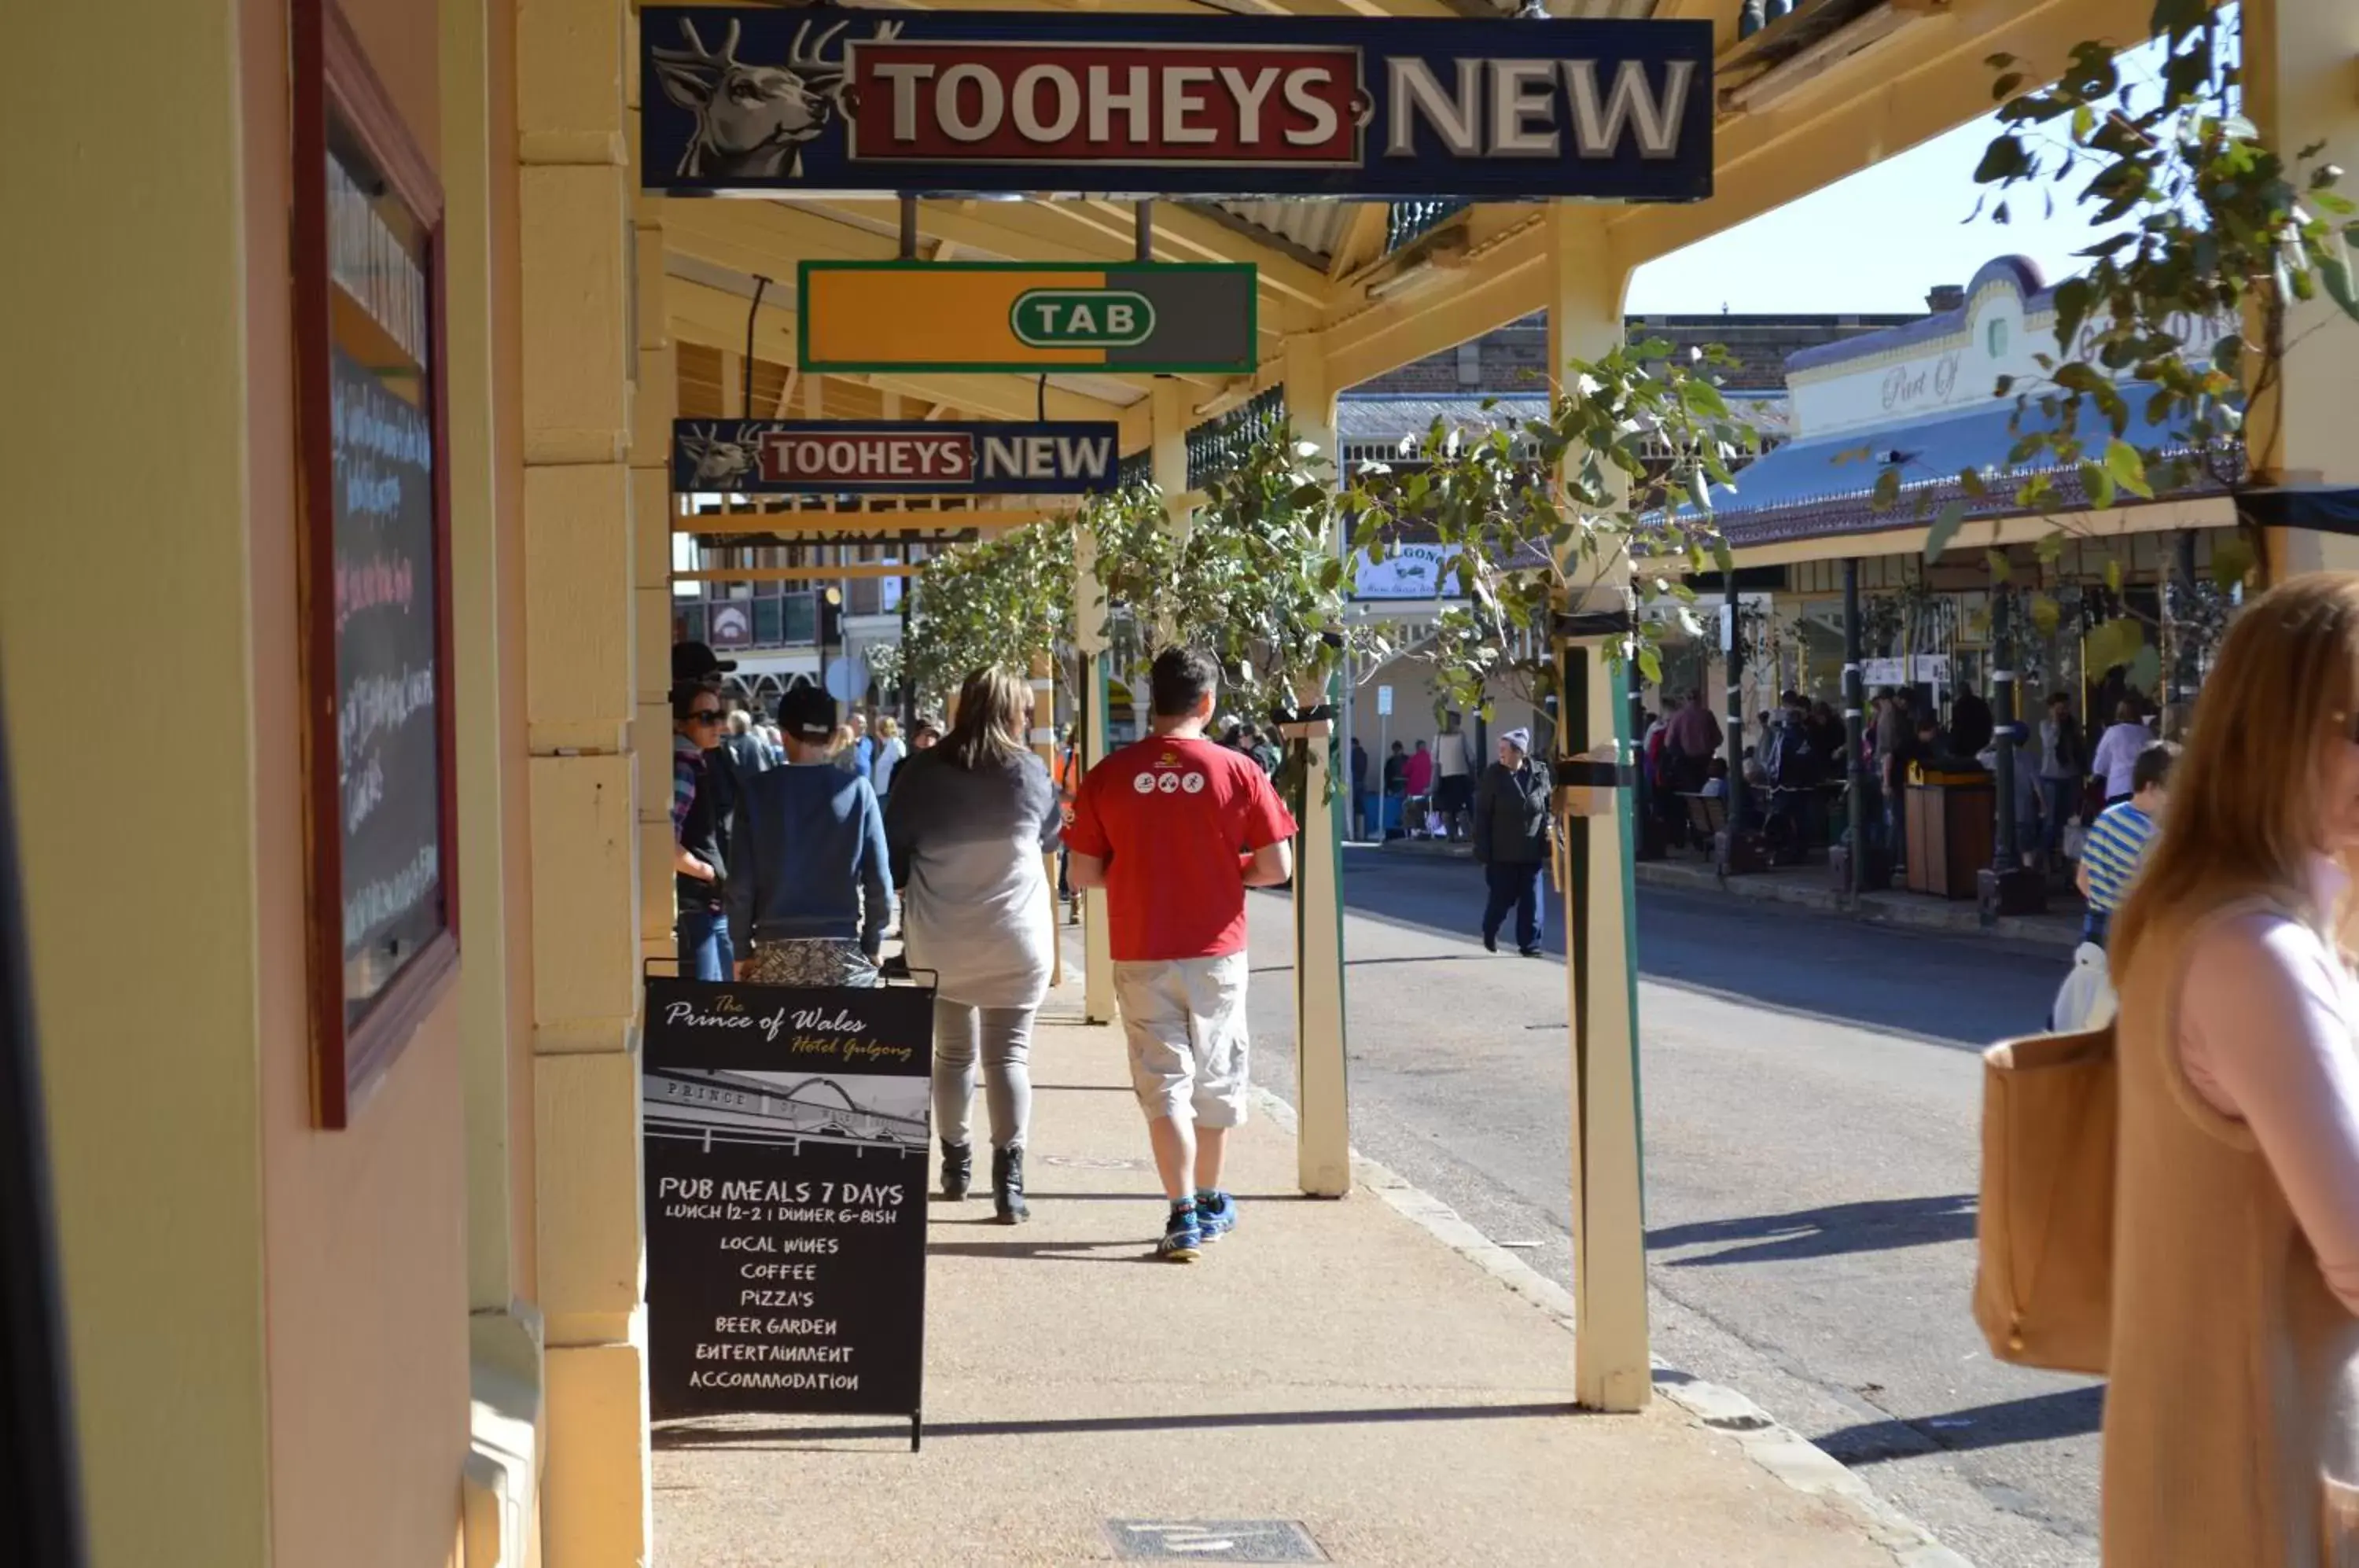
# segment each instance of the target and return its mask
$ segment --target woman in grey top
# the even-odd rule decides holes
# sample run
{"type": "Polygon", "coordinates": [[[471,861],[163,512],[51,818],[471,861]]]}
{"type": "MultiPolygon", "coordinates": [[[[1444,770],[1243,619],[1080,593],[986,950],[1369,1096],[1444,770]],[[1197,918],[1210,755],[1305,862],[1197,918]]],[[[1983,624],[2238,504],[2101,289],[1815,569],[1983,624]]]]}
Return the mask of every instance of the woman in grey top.
{"type": "Polygon", "coordinates": [[[995,1207],[1003,1224],[1027,1220],[1021,1162],[1031,1102],[1027,1059],[1034,1016],[1049,982],[1054,920],[1044,858],[1060,842],[1062,812],[1048,768],[1025,745],[1033,719],[1032,691],[1026,678],[1000,667],[970,674],[962,689],[956,723],[940,745],[911,756],[896,773],[884,823],[895,882],[906,890],[903,915],[908,963],[938,975],[933,1076],[935,1118],[942,1147],[941,1193],[950,1200],[964,1198],[973,1172],[968,1130],[978,1057],[987,1087],[995,1207]]]}

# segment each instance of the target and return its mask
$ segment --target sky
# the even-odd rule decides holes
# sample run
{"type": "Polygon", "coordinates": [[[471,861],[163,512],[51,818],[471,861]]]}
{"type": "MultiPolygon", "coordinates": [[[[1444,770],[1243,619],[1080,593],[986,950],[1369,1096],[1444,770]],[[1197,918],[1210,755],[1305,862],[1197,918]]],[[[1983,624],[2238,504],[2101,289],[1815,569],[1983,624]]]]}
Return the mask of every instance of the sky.
{"type": "Polygon", "coordinates": [[[1633,314],[1735,312],[1877,313],[1923,310],[1927,290],[1938,284],[1964,284],[1984,262],[2006,254],[2028,255],[2051,284],[2080,269],[2071,253],[2091,244],[2093,232],[2060,194],[2056,216],[2046,218],[2036,190],[2027,201],[2018,187],[2010,224],[1998,226],[1986,214],[1967,223],[1981,191],[1971,176],[1996,129],[1992,118],[1962,126],[1821,191],[1636,270],[1625,309],[1633,314]]]}

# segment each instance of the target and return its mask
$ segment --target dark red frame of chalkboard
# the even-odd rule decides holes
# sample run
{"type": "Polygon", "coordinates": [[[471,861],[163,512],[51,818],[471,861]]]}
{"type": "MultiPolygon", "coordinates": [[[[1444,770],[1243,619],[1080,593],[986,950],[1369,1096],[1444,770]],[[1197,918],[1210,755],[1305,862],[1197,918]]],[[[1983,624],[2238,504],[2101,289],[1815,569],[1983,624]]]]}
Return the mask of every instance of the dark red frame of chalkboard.
{"type": "Polygon", "coordinates": [[[368,61],[357,37],[332,0],[295,0],[290,16],[293,183],[291,248],[297,398],[300,619],[306,755],[307,936],[314,1113],[319,1127],[339,1129],[389,1068],[457,974],[459,909],[451,661],[449,464],[442,194],[433,170],[368,61]],[[338,777],[337,651],[334,618],[329,238],[326,201],[330,118],[356,138],[427,235],[430,362],[427,382],[434,450],[434,536],[440,866],[444,930],[414,955],[356,1022],[347,1027],[342,927],[342,848],[338,777]]]}

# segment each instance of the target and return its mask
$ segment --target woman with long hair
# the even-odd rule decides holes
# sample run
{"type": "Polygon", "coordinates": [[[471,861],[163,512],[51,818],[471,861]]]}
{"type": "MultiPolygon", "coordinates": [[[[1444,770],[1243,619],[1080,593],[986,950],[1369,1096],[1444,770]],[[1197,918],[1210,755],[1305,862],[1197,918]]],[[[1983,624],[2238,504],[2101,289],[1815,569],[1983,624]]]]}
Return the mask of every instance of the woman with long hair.
{"type": "Polygon", "coordinates": [[[1031,1105],[1027,1059],[1034,1015],[1048,988],[1055,930],[1044,856],[1060,841],[1061,810],[1048,768],[1026,745],[1035,713],[1030,682],[1014,670],[995,667],[975,670],[962,684],[955,722],[940,745],[913,753],[897,772],[886,813],[886,833],[895,882],[907,890],[903,919],[908,964],[937,974],[933,1093],[944,1198],[963,1199],[972,1179],[971,1114],[978,1059],[985,1083],[994,1154],[992,1176],[997,1218],[1009,1225],[1028,1219],[1021,1169],[1031,1105]]]}
{"type": "Polygon", "coordinates": [[[2347,868],[2359,850],[2359,573],[2300,577],[2258,598],[2231,626],[2174,772],[2160,830],[2112,931],[2118,994],[2119,1132],[2109,1389],[2104,1410],[2103,1550],[2109,1564],[2320,1565],[2359,1550],[2359,989],[2343,938],[2353,909],[2347,868]]]}

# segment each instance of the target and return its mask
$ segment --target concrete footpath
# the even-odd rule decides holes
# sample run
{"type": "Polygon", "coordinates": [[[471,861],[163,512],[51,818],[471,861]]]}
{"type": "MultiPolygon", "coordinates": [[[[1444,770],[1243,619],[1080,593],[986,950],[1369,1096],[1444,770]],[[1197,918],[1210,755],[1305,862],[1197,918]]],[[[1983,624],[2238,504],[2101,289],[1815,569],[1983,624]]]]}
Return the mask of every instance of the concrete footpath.
{"type": "Polygon", "coordinates": [[[1232,1143],[1242,1226],[1190,1267],[1152,1257],[1163,1210],[1115,1029],[1080,1024],[1077,981],[1046,1007],[1033,1054],[1037,1100],[1029,1163],[1035,1220],[1021,1228],[993,1224],[988,1198],[933,1206],[929,1255],[925,1448],[912,1455],[902,1421],[843,1418],[747,1417],[664,1422],[655,1432],[656,1562],[664,1568],[808,1564],[1065,1564],[1122,1560],[1435,1564],[1934,1564],[1958,1562],[1878,1504],[1852,1476],[1737,1396],[1658,1373],[1658,1399],[1640,1416],[1584,1415],[1570,1406],[1572,1347],[1562,1293],[1441,1207],[1372,1165],[1345,1201],[1298,1197],[1288,1116],[1272,1100],[1232,1143]]]}

